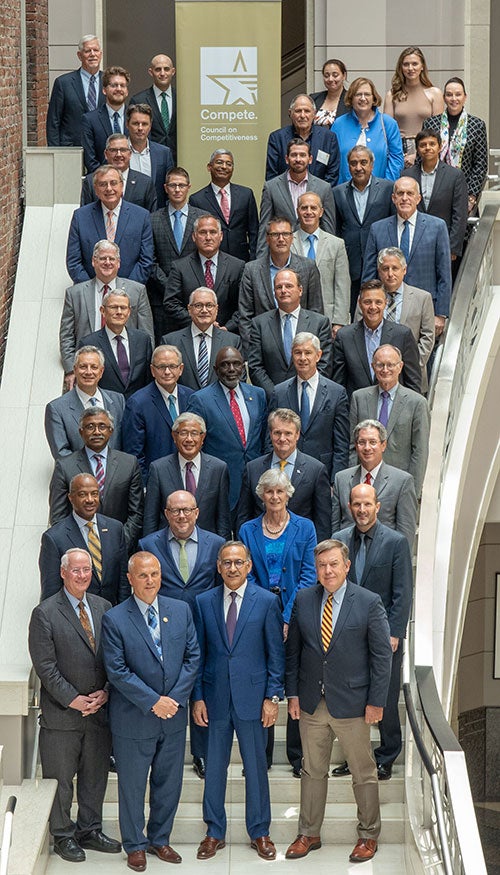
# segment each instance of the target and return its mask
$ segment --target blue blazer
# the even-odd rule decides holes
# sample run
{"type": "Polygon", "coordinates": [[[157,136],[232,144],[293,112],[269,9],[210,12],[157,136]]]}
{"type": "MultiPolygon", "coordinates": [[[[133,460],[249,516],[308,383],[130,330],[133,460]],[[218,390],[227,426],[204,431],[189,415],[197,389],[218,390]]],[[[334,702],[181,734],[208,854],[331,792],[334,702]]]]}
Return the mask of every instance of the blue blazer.
{"type": "Polygon", "coordinates": [[[267,425],[267,409],[265,392],[260,388],[240,382],[239,386],[243,394],[250,419],[250,424],[245,448],[243,446],[235,422],[221,385],[218,381],[190,395],[187,409],[201,416],[206,421],[207,433],[203,448],[205,452],[226,462],[229,470],[230,484],[230,508],[234,508],[239,498],[244,468],[247,462],[257,458],[262,454],[267,425]]]}
{"type": "MultiPolygon", "coordinates": [[[[407,284],[428,291],[432,296],[436,315],[448,316],[452,287],[450,242],[446,224],[441,218],[417,212],[415,230],[407,265],[405,280],[407,284]]],[[[362,278],[363,282],[377,277],[377,255],[381,248],[399,246],[397,231],[397,215],[376,222],[371,226],[366,245],[362,278]]]]}
{"type": "MultiPolygon", "coordinates": [[[[104,103],[95,110],[86,113],[82,119],[82,143],[84,154],[84,162],[88,173],[91,173],[100,166],[105,163],[104,151],[108,137],[113,133],[112,125],[109,116],[107,105],[104,103]]],[[[128,130],[125,123],[126,113],[124,114],[124,136],[128,136],[128,130]]]]}
{"type": "Polygon", "coordinates": [[[174,162],[172,152],[168,146],[157,143],[150,139],[149,142],[151,165],[151,177],[156,191],[157,199],[157,210],[166,206],[167,200],[166,193],[164,188],[166,172],[174,166],[174,162]]]}
{"type": "MultiPolygon", "coordinates": [[[[47,115],[46,125],[47,143],[48,147],[69,146],[82,146],[82,120],[84,115],[88,113],[88,107],[81,78],[80,69],[59,76],[55,79],[52,90],[47,115]]],[[[100,108],[105,102],[105,96],[102,90],[102,70],[98,75],[96,86],[97,103],[100,108]]]]}
{"type": "MultiPolygon", "coordinates": [[[[116,231],[115,241],[120,248],[120,273],[121,277],[145,284],[150,274],[153,263],[153,241],[150,216],[149,211],[122,199],[116,231]]],[[[92,255],[94,246],[99,240],[106,239],[105,226],[101,202],[97,201],[74,210],[69,232],[66,259],[66,266],[73,283],[84,282],[96,276],[92,265],[92,255]]]]}
{"type": "Polygon", "coordinates": [[[223,608],[224,587],[220,586],[197,597],[195,608],[195,620],[201,654],[199,671],[193,694],[193,700],[205,700],[210,720],[227,719],[231,704],[241,721],[260,720],[264,698],[283,695],[284,658],[283,627],[277,597],[248,581],[241,605],[231,648],[228,641],[223,608]]]}
{"type": "Polygon", "coordinates": [[[190,204],[218,218],[221,224],[223,235],[223,240],[220,247],[221,250],[246,262],[256,257],[256,251],[259,222],[256,202],[252,189],[244,186],[230,183],[231,205],[229,223],[227,223],[223,215],[211,184],[192,194],[189,199],[190,204]]]}
{"type": "MultiPolygon", "coordinates": [[[[404,167],[404,158],[401,137],[397,123],[391,116],[380,112],[376,107],[374,119],[368,123],[368,144],[375,157],[373,172],[374,176],[391,180],[398,179],[404,167]]],[[[347,158],[347,154],[358,141],[362,128],[354,112],[351,110],[335,121],[334,130],[336,134],[341,156],[339,178],[339,185],[351,179],[347,158]]]]}
{"type": "MultiPolygon", "coordinates": [[[[293,605],[297,591],[316,584],[316,575],[313,550],[317,542],[315,527],[310,520],[290,512],[290,519],[286,532],[286,540],[282,559],[283,565],[279,583],[283,608],[283,622],[289,623],[293,605]]],[[[252,569],[248,576],[249,581],[269,590],[270,584],[266,556],[265,538],[262,529],[263,514],[257,518],[244,523],[239,532],[239,538],[249,549],[252,559],[252,569]]]]}
{"type": "Polygon", "coordinates": [[[109,717],[112,733],[125,738],[141,739],[156,738],[164,732],[174,733],[183,729],[186,724],[188,702],[199,665],[199,648],[190,608],[181,601],[158,596],[162,651],[165,657],[162,661],[153,642],[150,632],[133,596],[124,602],[108,612],[110,616],[102,627],[102,648],[106,673],[110,684],[109,717]],[[180,706],[175,716],[166,722],[153,714],[152,707],[163,694],[176,700],[180,706]]]}
{"type": "Polygon", "coordinates": [[[213,533],[197,527],[198,545],[196,562],[186,584],[181,576],[172,554],[168,539],[168,528],[162,529],[142,538],[139,543],[139,549],[153,553],[160,561],[162,577],[161,595],[183,600],[194,610],[196,596],[222,582],[217,570],[217,555],[220,548],[226,542],[223,538],[213,533]]]}
{"type": "MultiPolygon", "coordinates": [[[[164,400],[155,382],[150,384],[140,389],[129,397],[126,403],[122,425],[122,444],[125,451],[137,457],[143,475],[144,483],[147,481],[150,463],[177,450],[171,435],[171,430],[173,422],[164,400]]],[[[178,392],[179,413],[183,413],[187,409],[188,399],[193,393],[192,389],[178,385],[178,392]]]]}
{"type": "MultiPolygon", "coordinates": [[[[313,125],[309,139],[310,149],[312,156],[312,162],[308,169],[311,174],[325,180],[333,187],[338,183],[340,159],[340,154],[336,134],[326,127],[313,125]],[[323,152],[327,156],[324,161],[318,160],[318,152],[323,152]]],[[[268,140],[266,167],[266,180],[271,179],[287,171],[288,167],[285,159],[288,142],[297,135],[293,125],[288,125],[271,133],[268,140]]]]}

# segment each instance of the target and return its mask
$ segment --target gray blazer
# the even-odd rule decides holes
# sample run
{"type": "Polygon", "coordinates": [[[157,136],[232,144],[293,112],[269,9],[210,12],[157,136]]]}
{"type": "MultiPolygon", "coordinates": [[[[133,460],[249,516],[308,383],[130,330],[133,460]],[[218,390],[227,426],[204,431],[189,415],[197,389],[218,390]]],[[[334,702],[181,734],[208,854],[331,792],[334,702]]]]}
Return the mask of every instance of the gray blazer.
{"type": "MultiPolygon", "coordinates": [[[[72,390],[48,403],[45,409],[45,432],[52,456],[56,459],[61,456],[67,455],[83,447],[83,442],[79,430],[79,421],[84,408],[74,387],[72,390]]],[[[121,393],[100,389],[105,409],[112,414],[114,421],[114,430],[107,446],[114,449],[121,449],[121,425],[125,404],[125,397],[121,393]]]]}
{"type": "MultiPolygon", "coordinates": [[[[318,240],[315,262],[320,274],[324,311],[329,318],[332,325],[344,325],[350,322],[350,290],[351,282],[347,254],[344,241],[340,238],[319,228],[317,232],[318,240]]],[[[291,251],[300,256],[306,257],[307,253],[302,246],[298,231],[296,231],[291,251]]]]}
{"type": "MultiPolygon", "coordinates": [[[[257,257],[267,254],[266,233],[266,227],[272,216],[287,217],[294,227],[298,226],[297,215],[290,193],[287,178],[288,170],[286,172],[264,183],[260,208],[259,228],[257,248],[257,257]]],[[[323,205],[324,212],[320,222],[320,227],[331,234],[335,234],[336,227],[334,199],[331,186],[323,180],[309,173],[306,190],[319,195],[323,205]]]]}

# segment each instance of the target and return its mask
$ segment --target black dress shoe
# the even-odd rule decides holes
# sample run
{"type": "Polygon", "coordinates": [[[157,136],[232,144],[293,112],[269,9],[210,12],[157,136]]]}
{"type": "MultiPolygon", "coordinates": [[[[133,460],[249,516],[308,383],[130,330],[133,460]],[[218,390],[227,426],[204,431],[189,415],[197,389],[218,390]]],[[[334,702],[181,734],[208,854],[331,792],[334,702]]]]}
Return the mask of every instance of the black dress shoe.
{"type": "Polygon", "coordinates": [[[205,777],[205,763],[203,758],[199,757],[193,757],[193,769],[199,778],[203,780],[205,777]]]}
{"type": "Polygon", "coordinates": [[[390,764],[377,764],[377,770],[378,780],[381,781],[389,780],[392,776],[392,763],[390,764]]]}
{"type": "Polygon", "coordinates": [[[83,862],[86,860],[86,856],[82,848],[73,837],[65,837],[54,840],[54,852],[67,862],[83,862]]]}
{"type": "Polygon", "coordinates": [[[351,774],[347,763],[346,761],[339,766],[332,769],[332,776],[336,777],[341,776],[347,776],[351,774]]]}
{"type": "Polygon", "coordinates": [[[96,829],[78,839],[80,847],[106,853],[115,854],[121,852],[122,847],[120,842],[105,835],[101,830],[96,829]]]}
{"type": "Polygon", "coordinates": [[[302,773],[301,768],[295,768],[295,766],[292,770],[292,774],[294,778],[300,779],[302,773]]]}
{"type": "Polygon", "coordinates": [[[109,772],[116,773],[117,769],[116,768],[116,763],[114,755],[110,755],[109,770],[109,772]]]}

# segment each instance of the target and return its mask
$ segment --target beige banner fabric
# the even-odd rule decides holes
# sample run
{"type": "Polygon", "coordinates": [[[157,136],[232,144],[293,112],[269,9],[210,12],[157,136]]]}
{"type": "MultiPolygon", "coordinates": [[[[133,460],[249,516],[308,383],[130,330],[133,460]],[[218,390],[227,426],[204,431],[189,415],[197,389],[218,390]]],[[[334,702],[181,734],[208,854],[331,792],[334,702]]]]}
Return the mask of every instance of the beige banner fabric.
{"type": "Polygon", "coordinates": [[[190,173],[193,192],[208,183],[206,165],[213,150],[226,147],[234,154],[235,164],[234,182],[253,187],[258,200],[264,179],[267,139],[270,132],[280,126],[281,48],[281,2],[195,2],[176,2],[176,54],[178,110],[178,153],[184,166],[190,173]]]}

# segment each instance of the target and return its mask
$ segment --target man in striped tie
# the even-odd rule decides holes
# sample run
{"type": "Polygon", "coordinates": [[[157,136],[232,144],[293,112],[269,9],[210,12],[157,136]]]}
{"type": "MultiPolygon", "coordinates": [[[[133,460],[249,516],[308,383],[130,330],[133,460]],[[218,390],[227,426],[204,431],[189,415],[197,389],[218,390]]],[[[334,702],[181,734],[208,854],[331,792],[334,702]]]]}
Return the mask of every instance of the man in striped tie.
{"type": "Polygon", "coordinates": [[[303,761],[298,835],[286,852],[286,859],[298,859],[321,847],[320,831],[325,811],[331,750],[336,736],[341,743],[351,768],[358,821],[358,841],[349,858],[351,862],[362,862],[374,856],[380,831],[380,814],[377,771],[370,744],[370,726],[382,719],[389,684],[392,655],[388,620],[380,596],[352,583],[348,578],[350,565],[348,548],[340,541],[328,539],[316,545],[315,554],[318,585],[297,592],[286,644],[286,671],[285,688],[290,716],[299,722],[303,753],[303,761]]]}

